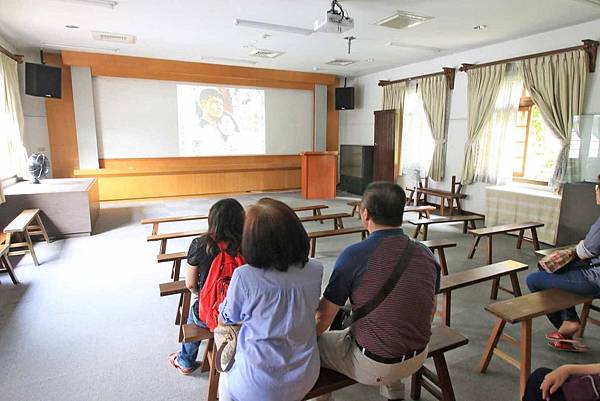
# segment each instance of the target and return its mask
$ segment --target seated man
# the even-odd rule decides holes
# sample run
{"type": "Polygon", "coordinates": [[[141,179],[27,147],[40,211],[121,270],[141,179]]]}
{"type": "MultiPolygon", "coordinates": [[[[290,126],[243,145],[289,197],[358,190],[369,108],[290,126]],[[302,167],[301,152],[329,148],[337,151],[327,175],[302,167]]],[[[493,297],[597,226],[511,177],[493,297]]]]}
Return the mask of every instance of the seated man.
{"type": "MultiPolygon", "coordinates": [[[[413,244],[411,257],[406,260],[404,272],[391,291],[372,311],[343,330],[327,331],[340,308],[349,298],[353,312],[368,303],[380,293],[388,281],[411,240],[401,228],[406,197],[403,189],[397,185],[385,182],[376,182],[369,185],[363,195],[360,207],[361,221],[370,234],[368,239],[348,247],[338,257],[331,277],[317,310],[317,334],[322,366],[339,372],[361,383],[369,385],[379,385],[381,394],[389,400],[404,400],[404,388],[402,380],[416,372],[423,364],[427,356],[427,347],[431,334],[431,321],[436,309],[436,294],[439,290],[440,268],[429,249],[419,243],[413,244]]],[[[330,399],[329,395],[318,400],[330,399]]]]}

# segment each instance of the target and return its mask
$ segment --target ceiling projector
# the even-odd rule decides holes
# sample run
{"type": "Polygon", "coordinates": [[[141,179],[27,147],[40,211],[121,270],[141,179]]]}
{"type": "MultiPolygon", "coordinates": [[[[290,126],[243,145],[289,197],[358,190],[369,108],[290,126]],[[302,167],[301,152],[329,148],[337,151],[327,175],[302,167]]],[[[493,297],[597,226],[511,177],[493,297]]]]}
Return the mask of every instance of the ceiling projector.
{"type": "Polygon", "coordinates": [[[327,11],[326,17],[324,21],[315,21],[314,28],[314,32],[338,33],[342,33],[354,28],[354,19],[347,15],[337,0],[333,0],[331,9],[327,11]]]}

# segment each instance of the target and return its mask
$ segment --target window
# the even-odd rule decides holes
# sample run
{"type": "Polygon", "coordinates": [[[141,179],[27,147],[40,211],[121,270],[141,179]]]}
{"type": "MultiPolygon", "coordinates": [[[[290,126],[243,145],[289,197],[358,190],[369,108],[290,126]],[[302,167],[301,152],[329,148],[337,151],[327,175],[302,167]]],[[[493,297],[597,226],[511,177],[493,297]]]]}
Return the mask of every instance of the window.
{"type": "MultiPolygon", "coordinates": [[[[519,105],[514,142],[513,175],[514,181],[528,182],[545,185],[552,177],[555,169],[557,158],[561,148],[561,142],[543,120],[538,107],[534,105],[529,93],[524,87],[519,105]]],[[[580,149],[576,149],[577,155],[580,149]]]]}
{"type": "Polygon", "coordinates": [[[407,91],[405,95],[402,126],[401,163],[401,171],[403,175],[414,175],[418,170],[420,177],[424,177],[428,175],[430,165],[432,161],[435,144],[425,112],[420,91],[417,86],[411,86],[407,91]]]}

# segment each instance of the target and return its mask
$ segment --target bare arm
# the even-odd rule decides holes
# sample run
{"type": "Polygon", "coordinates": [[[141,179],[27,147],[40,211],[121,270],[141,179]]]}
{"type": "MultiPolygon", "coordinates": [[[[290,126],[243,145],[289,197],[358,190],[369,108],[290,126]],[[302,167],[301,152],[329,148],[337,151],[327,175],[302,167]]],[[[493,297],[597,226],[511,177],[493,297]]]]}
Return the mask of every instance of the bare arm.
{"type": "Polygon", "coordinates": [[[188,265],[187,269],[186,270],[186,279],[185,277],[186,286],[191,293],[195,295],[198,295],[197,284],[198,286],[198,267],[196,266],[188,265]]]}
{"type": "Polygon", "coordinates": [[[434,300],[433,298],[434,303],[432,312],[431,321],[433,324],[433,321],[437,312],[437,303],[438,294],[434,294],[434,300]]]}
{"type": "Polygon", "coordinates": [[[316,315],[317,336],[318,336],[328,329],[333,321],[340,307],[337,305],[322,297],[319,304],[316,315]]]}
{"type": "Polygon", "coordinates": [[[564,365],[556,369],[547,375],[542,383],[541,387],[543,399],[549,399],[549,395],[554,394],[564,383],[570,376],[574,376],[596,374],[600,374],[600,364],[590,364],[586,365],[564,365]]]}

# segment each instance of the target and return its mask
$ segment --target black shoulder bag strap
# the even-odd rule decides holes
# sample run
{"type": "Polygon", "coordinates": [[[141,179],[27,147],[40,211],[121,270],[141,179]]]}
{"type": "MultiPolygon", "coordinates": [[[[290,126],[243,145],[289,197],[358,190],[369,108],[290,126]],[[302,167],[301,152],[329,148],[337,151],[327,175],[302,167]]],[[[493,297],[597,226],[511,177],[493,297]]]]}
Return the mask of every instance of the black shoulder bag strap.
{"type": "Polygon", "coordinates": [[[342,322],[342,327],[343,329],[347,328],[355,322],[366,316],[380,305],[387,297],[395,287],[405,270],[413,254],[415,246],[415,242],[413,240],[409,239],[406,247],[403,253],[399,259],[389,279],[386,281],[384,286],[376,296],[364,305],[356,310],[342,322]]]}

